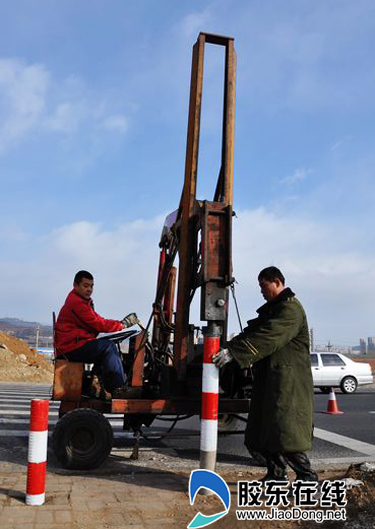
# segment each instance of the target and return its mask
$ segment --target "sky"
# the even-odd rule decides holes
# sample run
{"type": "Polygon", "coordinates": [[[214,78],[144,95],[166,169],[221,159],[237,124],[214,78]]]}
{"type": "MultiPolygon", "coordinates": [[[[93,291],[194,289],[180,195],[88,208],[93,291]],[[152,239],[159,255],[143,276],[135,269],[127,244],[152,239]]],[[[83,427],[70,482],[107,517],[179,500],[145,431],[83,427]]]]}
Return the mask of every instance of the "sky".
{"type": "MultiPolygon", "coordinates": [[[[375,2],[371,0],[226,0],[177,2],[173,0],[37,0],[1,0],[0,11],[0,316],[50,323],[52,311],[58,311],[71,287],[75,271],[88,268],[95,276],[94,298],[97,311],[108,318],[121,318],[134,311],[147,321],[154,298],[158,259],[158,244],[165,216],[178,206],[183,185],[192,47],[201,31],[234,37],[237,54],[237,94],[234,182],[233,267],[242,320],[253,318],[263,301],[256,281],[259,270],[272,264],[281,268],[290,286],[304,305],[317,344],[358,345],[360,337],[375,336],[375,215],[375,71],[373,52],[375,45],[375,2]]],[[[223,67],[222,47],[208,45],[206,49],[198,179],[198,198],[211,200],[220,162],[223,67]]],[[[239,330],[232,303],[230,307],[230,331],[239,330]]]]}

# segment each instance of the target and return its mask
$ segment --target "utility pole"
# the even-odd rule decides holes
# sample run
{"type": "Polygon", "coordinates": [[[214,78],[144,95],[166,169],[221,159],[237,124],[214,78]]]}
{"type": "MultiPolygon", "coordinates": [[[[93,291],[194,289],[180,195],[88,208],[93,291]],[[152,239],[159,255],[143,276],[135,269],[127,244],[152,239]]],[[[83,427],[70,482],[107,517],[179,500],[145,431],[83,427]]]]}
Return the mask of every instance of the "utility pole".
{"type": "Polygon", "coordinates": [[[310,350],[313,351],[314,351],[314,330],[312,327],[309,332],[310,334],[310,350]]]}
{"type": "Polygon", "coordinates": [[[36,351],[38,350],[39,340],[40,328],[39,324],[36,329],[36,338],[35,347],[36,351]]]}

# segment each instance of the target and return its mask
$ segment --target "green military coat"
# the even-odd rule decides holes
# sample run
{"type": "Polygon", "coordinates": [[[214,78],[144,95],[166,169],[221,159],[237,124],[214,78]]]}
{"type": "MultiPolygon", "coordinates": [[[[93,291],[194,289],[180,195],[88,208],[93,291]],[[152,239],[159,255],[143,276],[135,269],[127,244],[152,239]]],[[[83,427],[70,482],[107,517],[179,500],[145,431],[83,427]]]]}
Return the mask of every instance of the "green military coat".
{"type": "Polygon", "coordinates": [[[246,368],[253,364],[254,381],[248,422],[244,442],[250,451],[280,453],[305,451],[311,448],[313,426],[312,422],[313,412],[313,385],[309,352],[309,336],[307,320],[303,307],[290,289],[286,288],[273,300],[260,307],[257,318],[249,321],[243,332],[227,343],[227,348],[241,367],[246,368]]]}

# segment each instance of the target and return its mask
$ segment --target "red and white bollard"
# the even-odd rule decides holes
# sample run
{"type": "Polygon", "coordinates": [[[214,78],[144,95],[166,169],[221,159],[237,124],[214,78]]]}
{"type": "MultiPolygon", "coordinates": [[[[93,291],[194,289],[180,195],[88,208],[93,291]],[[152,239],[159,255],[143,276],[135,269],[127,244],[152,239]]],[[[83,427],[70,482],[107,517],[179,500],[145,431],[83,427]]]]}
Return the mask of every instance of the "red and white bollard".
{"type": "Polygon", "coordinates": [[[201,417],[200,459],[200,468],[214,471],[216,464],[217,445],[218,433],[218,406],[219,384],[219,370],[212,362],[212,356],[218,352],[220,348],[220,327],[210,322],[205,331],[203,350],[202,398],[201,417]]]}
{"type": "Polygon", "coordinates": [[[31,407],[29,435],[28,458],[27,487],[26,490],[26,504],[36,506],[43,505],[45,500],[45,482],[47,455],[48,429],[48,422],[49,400],[31,400],[31,407]]]}

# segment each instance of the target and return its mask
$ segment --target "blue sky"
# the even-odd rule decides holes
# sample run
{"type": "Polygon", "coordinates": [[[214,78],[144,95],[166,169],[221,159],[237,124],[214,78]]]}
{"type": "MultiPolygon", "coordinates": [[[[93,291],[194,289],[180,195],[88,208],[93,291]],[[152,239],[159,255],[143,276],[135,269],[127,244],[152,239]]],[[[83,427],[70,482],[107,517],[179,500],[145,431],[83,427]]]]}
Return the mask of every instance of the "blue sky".
{"type": "MultiPolygon", "coordinates": [[[[237,214],[234,224],[234,271],[243,320],[251,317],[262,302],[256,283],[257,271],[271,264],[279,265],[305,306],[318,343],[358,344],[359,337],[375,335],[374,301],[375,295],[374,175],[375,71],[372,54],[375,44],[375,4],[372,0],[204,1],[177,2],[170,0],[127,2],[116,0],[40,0],[36,2],[3,0],[0,5],[0,164],[1,195],[0,226],[0,315],[49,322],[51,311],[60,308],[77,269],[88,268],[96,277],[95,301],[98,311],[109,317],[121,317],[134,310],[147,319],[155,289],[159,237],[165,215],[177,207],[183,182],[192,47],[200,30],[234,37],[238,57],[234,203],[237,214]]],[[[199,198],[211,198],[219,166],[223,62],[220,48],[210,46],[206,53],[199,175],[199,198]]],[[[231,317],[232,331],[239,328],[231,317]]]]}

